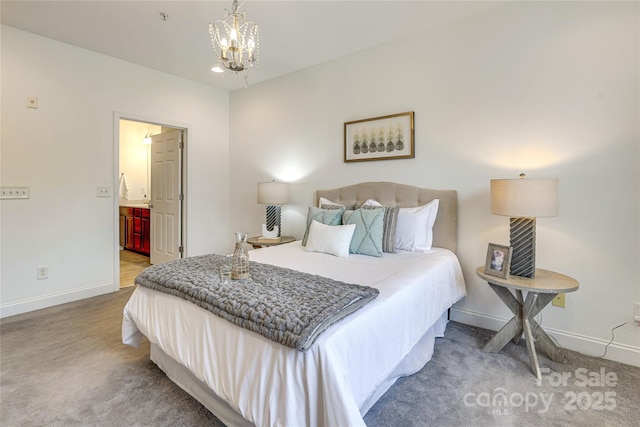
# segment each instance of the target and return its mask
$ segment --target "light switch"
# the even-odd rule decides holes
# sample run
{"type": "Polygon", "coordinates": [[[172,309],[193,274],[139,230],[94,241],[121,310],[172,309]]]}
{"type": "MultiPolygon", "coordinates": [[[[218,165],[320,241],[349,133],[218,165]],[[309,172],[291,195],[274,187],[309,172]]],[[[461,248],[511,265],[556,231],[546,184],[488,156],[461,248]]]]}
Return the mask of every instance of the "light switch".
{"type": "Polygon", "coordinates": [[[111,186],[98,186],[97,189],[97,197],[110,197],[111,195],[111,186]]]}
{"type": "Polygon", "coordinates": [[[30,187],[26,186],[1,186],[1,199],[30,199],[30,187]]]}

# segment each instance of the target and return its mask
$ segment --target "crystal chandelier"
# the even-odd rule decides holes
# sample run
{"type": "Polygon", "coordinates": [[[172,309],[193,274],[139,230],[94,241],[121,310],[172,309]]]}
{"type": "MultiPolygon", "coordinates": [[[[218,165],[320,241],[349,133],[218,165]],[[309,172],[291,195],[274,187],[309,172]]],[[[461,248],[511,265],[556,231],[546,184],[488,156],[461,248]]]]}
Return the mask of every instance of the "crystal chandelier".
{"type": "Polygon", "coordinates": [[[238,0],[234,0],[232,6],[232,11],[225,9],[225,18],[209,24],[209,30],[213,47],[221,70],[223,67],[228,70],[232,71],[243,76],[246,84],[249,70],[254,66],[258,64],[259,38],[259,30],[257,25],[252,22],[246,20],[245,16],[246,12],[239,12],[238,0]]]}

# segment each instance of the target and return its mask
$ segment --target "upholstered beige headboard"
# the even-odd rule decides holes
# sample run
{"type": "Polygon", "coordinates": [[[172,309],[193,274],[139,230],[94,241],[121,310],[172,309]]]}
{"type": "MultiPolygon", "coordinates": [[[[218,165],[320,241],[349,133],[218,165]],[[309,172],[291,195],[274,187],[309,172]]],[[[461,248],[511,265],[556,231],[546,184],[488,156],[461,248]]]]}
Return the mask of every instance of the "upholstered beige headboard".
{"type": "Polygon", "coordinates": [[[436,190],[389,182],[367,182],[334,189],[326,190],[316,190],[316,206],[321,196],[334,202],[346,205],[352,205],[356,203],[362,203],[369,199],[374,199],[386,206],[413,207],[423,205],[434,199],[439,199],[439,208],[433,230],[434,234],[433,246],[445,248],[457,252],[457,190],[436,190]]]}

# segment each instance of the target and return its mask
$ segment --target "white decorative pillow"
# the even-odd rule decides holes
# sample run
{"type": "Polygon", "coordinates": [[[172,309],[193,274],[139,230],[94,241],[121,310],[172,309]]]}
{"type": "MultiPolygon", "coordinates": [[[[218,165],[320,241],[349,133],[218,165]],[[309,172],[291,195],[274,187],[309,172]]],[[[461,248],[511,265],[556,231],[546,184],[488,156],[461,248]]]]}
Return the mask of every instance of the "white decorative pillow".
{"type": "Polygon", "coordinates": [[[356,226],[355,224],[343,225],[326,225],[314,220],[310,224],[306,247],[306,251],[326,253],[340,257],[348,257],[351,242],[356,226]]]}
{"type": "Polygon", "coordinates": [[[318,207],[322,208],[324,206],[337,206],[339,207],[344,206],[344,205],[337,203],[323,197],[320,197],[318,207]]]}
{"type": "Polygon", "coordinates": [[[356,209],[354,205],[345,205],[338,203],[332,201],[323,197],[320,197],[319,202],[319,207],[323,209],[330,209],[328,210],[344,208],[352,210],[356,209]]]}
{"type": "Polygon", "coordinates": [[[395,248],[402,250],[420,252],[431,250],[433,239],[433,233],[432,229],[436,219],[439,205],[439,199],[435,199],[430,202],[422,206],[410,208],[400,208],[398,215],[395,238],[395,248]]]}
{"type": "Polygon", "coordinates": [[[367,200],[359,206],[361,208],[378,207],[382,207],[384,206],[377,201],[373,199],[369,199],[367,200]]]}

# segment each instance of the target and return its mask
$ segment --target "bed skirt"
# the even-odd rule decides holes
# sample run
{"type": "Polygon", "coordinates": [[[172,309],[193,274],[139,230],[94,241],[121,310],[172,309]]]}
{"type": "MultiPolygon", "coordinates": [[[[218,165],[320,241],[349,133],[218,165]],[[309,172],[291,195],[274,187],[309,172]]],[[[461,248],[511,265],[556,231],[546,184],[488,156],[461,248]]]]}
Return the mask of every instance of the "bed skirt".
{"type": "MultiPolygon", "coordinates": [[[[206,384],[194,376],[189,370],[166,354],[155,344],[151,342],[150,358],[167,376],[171,380],[199,402],[211,412],[227,426],[252,426],[253,424],[246,420],[226,402],[218,397],[206,384]]],[[[446,310],[387,378],[363,404],[359,409],[363,417],[379,399],[395,382],[398,378],[416,373],[424,367],[428,361],[432,359],[435,343],[435,338],[444,336],[447,323],[448,312],[446,310]]]]}

